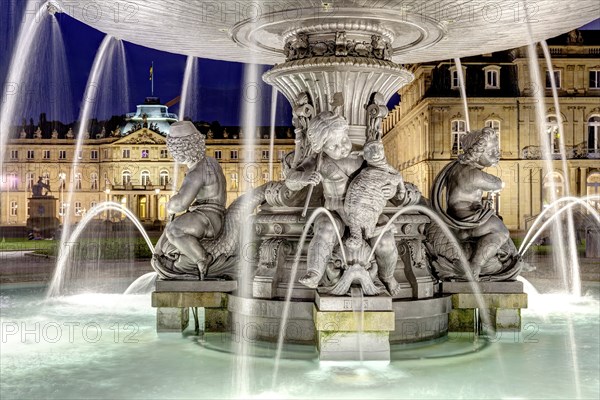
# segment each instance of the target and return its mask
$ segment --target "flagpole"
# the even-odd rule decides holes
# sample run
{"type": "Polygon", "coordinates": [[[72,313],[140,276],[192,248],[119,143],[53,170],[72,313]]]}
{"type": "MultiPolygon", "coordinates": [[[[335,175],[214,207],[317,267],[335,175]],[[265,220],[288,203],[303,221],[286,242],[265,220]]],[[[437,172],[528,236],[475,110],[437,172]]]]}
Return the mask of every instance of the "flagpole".
{"type": "Polygon", "coordinates": [[[151,89],[152,93],[152,97],[154,97],[154,62],[152,62],[152,74],[151,78],[152,90],[151,89]]]}

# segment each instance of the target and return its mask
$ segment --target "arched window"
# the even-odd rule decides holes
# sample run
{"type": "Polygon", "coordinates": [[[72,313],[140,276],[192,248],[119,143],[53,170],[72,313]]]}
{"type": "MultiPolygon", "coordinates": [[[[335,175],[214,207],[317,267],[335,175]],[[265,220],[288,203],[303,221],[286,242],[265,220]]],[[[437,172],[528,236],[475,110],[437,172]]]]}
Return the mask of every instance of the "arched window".
{"type": "Polygon", "coordinates": [[[485,75],[485,89],[500,89],[500,66],[487,66],[483,68],[485,75]]]}
{"type": "Polygon", "coordinates": [[[162,186],[166,186],[169,182],[169,173],[167,170],[163,170],[159,172],[160,184],[162,186]]]}
{"type": "Polygon", "coordinates": [[[600,116],[592,116],[588,121],[588,154],[592,156],[591,158],[600,158],[600,116]]]}
{"type": "Polygon", "coordinates": [[[161,196],[159,199],[158,204],[158,219],[162,221],[166,220],[167,215],[166,214],[166,208],[167,200],[165,196],[161,196]]]}
{"type": "Polygon", "coordinates": [[[451,140],[452,146],[451,155],[457,155],[462,153],[461,143],[461,139],[466,133],[466,124],[465,120],[451,120],[451,140]]]}
{"type": "Polygon", "coordinates": [[[564,196],[564,179],[562,175],[558,172],[553,172],[545,176],[543,181],[542,200],[542,204],[546,206],[550,205],[555,198],[559,198],[564,196]]]}
{"type": "Polygon", "coordinates": [[[548,116],[546,124],[546,131],[548,138],[550,149],[551,154],[556,154],[560,153],[560,148],[559,143],[560,137],[560,133],[558,121],[556,116],[548,116]]]}
{"type": "Polygon", "coordinates": [[[127,170],[124,170],[122,173],[122,182],[124,186],[129,184],[131,181],[131,172],[127,170]]]}
{"type": "Polygon", "coordinates": [[[90,174],[90,189],[93,190],[98,190],[98,174],[94,172],[90,174]]]}
{"type": "Polygon", "coordinates": [[[501,141],[500,139],[501,127],[501,122],[502,121],[490,119],[492,120],[487,120],[485,123],[485,127],[492,128],[496,133],[498,138],[498,142],[500,145],[501,141]]]}
{"type": "Polygon", "coordinates": [[[147,205],[147,197],[143,195],[142,194],[139,198],[138,209],[138,217],[143,220],[148,218],[147,211],[148,210],[147,205]]]}
{"type": "Polygon", "coordinates": [[[150,185],[150,172],[146,170],[145,170],[140,173],[141,180],[141,184],[144,186],[150,185]]]}
{"type": "MultiPolygon", "coordinates": [[[[452,65],[449,69],[450,75],[450,85],[451,89],[460,89],[460,78],[459,73],[456,66],[452,65]]],[[[462,72],[463,78],[466,83],[466,67],[462,65],[462,72]]]]}

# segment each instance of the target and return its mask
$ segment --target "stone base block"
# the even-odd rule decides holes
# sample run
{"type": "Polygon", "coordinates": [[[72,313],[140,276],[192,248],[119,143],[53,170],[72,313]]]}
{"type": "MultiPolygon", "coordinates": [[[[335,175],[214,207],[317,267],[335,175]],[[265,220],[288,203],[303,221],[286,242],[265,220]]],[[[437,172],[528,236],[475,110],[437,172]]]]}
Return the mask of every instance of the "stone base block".
{"type": "Polygon", "coordinates": [[[221,293],[233,292],[238,288],[237,281],[217,280],[206,280],[202,281],[198,280],[162,280],[158,279],[155,284],[155,288],[157,292],[223,292],[221,293]]]}
{"type": "Polygon", "coordinates": [[[395,326],[394,311],[364,311],[362,318],[359,313],[344,311],[318,311],[315,306],[313,316],[314,314],[315,327],[317,331],[350,332],[362,330],[363,331],[393,331],[395,326]]]}
{"type": "Polygon", "coordinates": [[[229,313],[227,309],[223,309],[205,308],[205,319],[204,332],[230,332],[230,317],[229,313]]]}
{"type": "Polygon", "coordinates": [[[448,320],[448,330],[451,332],[474,332],[474,309],[454,309],[449,313],[448,320]]]}
{"type": "MultiPolygon", "coordinates": [[[[181,332],[187,327],[189,320],[189,308],[205,308],[205,325],[198,328],[206,332],[223,332],[228,331],[230,326],[227,305],[228,298],[226,293],[216,292],[197,292],[175,291],[156,291],[152,293],[152,307],[157,307],[157,332],[177,331],[181,332]],[[185,314],[185,324],[180,328],[178,324],[174,319],[175,311],[169,312],[167,316],[161,317],[161,310],[184,310],[180,312],[185,314]],[[161,322],[161,318],[166,321],[161,322]]],[[[192,287],[186,285],[184,281],[173,281],[177,283],[176,288],[183,289],[192,287]]],[[[204,282],[196,281],[189,281],[194,284],[204,282]]],[[[163,284],[162,288],[167,287],[163,284]]],[[[161,281],[165,283],[170,281],[161,281]]]]}
{"type": "Polygon", "coordinates": [[[461,293],[468,294],[477,291],[483,294],[514,294],[523,293],[523,283],[519,281],[509,281],[505,282],[477,282],[473,284],[469,282],[442,282],[442,291],[446,294],[454,294],[461,293]]]}
{"type": "Polygon", "coordinates": [[[520,309],[491,309],[490,312],[490,318],[495,324],[495,329],[497,332],[510,331],[520,331],[521,327],[521,314],[520,309]]]}
{"type": "Polygon", "coordinates": [[[218,292],[162,292],[156,291],[152,293],[152,307],[195,307],[218,308],[227,308],[227,294],[218,292]]]}
{"type": "Polygon", "coordinates": [[[486,308],[491,309],[495,308],[506,309],[516,309],[527,308],[527,293],[484,293],[480,295],[480,299],[484,304],[479,303],[478,296],[472,293],[458,293],[452,295],[452,304],[454,309],[477,308],[486,308]]]}
{"type": "Polygon", "coordinates": [[[328,331],[319,331],[317,337],[318,343],[319,357],[320,361],[390,361],[390,355],[389,332],[385,331],[371,332],[348,332],[338,331],[334,332],[328,331]]]}
{"type": "Polygon", "coordinates": [[[159,307],[157,310],[157,332],[181,332],[187,328],[189,321],[189,308],[169,307],[159,307]]]}
{"type": "Polygon", "coordinates": [[[317,292],[315,296],[315,302],[316,306],[319,311],[353,311],[356,309],[361,309],[365,311],[392,311],[392,298],[388,296],[366,296],[361,299],[354,299],[348,296],[335,296],[323,294],[317,292]]]}

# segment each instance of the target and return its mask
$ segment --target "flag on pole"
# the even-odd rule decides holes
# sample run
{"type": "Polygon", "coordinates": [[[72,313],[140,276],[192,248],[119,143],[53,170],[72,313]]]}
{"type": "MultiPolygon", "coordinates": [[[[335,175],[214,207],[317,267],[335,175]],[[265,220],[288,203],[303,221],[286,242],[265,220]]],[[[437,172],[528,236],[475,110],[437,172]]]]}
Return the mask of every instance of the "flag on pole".
{"type": "Polygon", "coordinates": [[[152,80],[153,78],[153,65],[151,65],[149,73],[150,74],[149,76],[149,80],[152,80]]]}

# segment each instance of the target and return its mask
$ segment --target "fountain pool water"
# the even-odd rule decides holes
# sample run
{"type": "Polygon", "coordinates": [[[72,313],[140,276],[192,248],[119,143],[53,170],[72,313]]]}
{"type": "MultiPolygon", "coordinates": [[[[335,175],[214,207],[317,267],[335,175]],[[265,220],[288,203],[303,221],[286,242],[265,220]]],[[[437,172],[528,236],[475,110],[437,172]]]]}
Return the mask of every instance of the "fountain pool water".
{"type": "Polygon", "coordinates": [[[599,285],[584,286],[585,297],[579,298],[559,296],[553,294],[531,295],[530,309],[523,310],[523,330],[519,333],[507,333],[473,343],[471,335],[452,334],[445,340],[412,345],[392,346],[391,363],[384,367],[348,363],[334,364],[319,363],[317,354],[312,346],[286,345],[281,362],[277,386],[271,387],[275,345],[253,340],[251,327],[240,337],[211,333],[205,334],[202,344],[190,331],[180,334],[155,334],[155,313],[148,306],[149,296],[87,294],[46,300],[44,287],[2,287],[1,306],[0,399],[43,398],[102,398],[121,399],[174,398],[220,398],[234,396],[229,378],[232,370],[238,367],[233,352],[236,340],[245,340],[254,355],[247,360],[254,377],[248,384],[246,398],[505,398],[574,398],[578,390],[582,398],[598,398],[600,387],[597,371],[600,351],[598,340],[599,285]],[[576,348],[579,355],[575,366],[571,354],[567,319],[571,317],[576,348]],[[502,380],[498,378],[501,361],[505,374],[502,380]]]}

